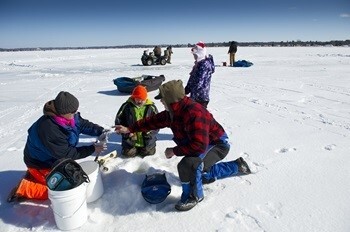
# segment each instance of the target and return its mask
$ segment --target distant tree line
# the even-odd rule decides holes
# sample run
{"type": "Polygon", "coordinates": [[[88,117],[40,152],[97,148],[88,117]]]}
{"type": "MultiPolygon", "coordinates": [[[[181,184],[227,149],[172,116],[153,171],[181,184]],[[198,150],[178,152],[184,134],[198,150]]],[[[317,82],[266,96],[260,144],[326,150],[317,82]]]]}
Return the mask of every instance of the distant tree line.
{"type": "MultiPolygon", "coordinates": [[[[298,41],[291,40],[293,41],[269,42],[237,42],[240,47],[302,47],[325,46],[350,46],[350,40],[334,40],[325,42],[315,41],[304,41],[296,40],[298,41]]],[[[158,45],[164,47],[171,46],[175,48],[186,47],[191,47],[195,45],[189,43],[187,44],[165,44],[147,45],[143,44],[135,45],[106,46],[97,46],[75,47],[48,47],[26,48],[9,48],[11,49],[0,48],[0,52],[25,51],[38,51],[55,50],[92,49],[110,49],[133,48],[138,48],[153,47],[158,45]]],[[[230,41],[228,42],[217,42],[205,43],[209,47],[229,47],[230,41]]]]}

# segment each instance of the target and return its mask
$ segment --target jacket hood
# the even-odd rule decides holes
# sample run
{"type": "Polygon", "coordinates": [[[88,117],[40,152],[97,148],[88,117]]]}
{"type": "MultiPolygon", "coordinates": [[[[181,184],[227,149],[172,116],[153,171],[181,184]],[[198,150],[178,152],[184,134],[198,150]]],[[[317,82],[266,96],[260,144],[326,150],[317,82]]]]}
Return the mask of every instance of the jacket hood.
{"type": "Polygon", "coordinates": [[[55,107],[54,102],[54,100],[51,100],[46,103],[45,104],[43,108],[43,114],[49,116],[53,116],[58,115],[58,114],[55,107]]]}
{"type": "Polygon", "coordinates": [[[183,86],[183,82],[180,80],[173,80],[164,84],[159,87],[159,93],[157,97],[156,95],[156,99],[162,99],[168,110],[172,122],[173,119],[173,114],[174,116],[171,106],[171,104],[181,101],[186,95],[185,94],[185,90],[183,86]]]}

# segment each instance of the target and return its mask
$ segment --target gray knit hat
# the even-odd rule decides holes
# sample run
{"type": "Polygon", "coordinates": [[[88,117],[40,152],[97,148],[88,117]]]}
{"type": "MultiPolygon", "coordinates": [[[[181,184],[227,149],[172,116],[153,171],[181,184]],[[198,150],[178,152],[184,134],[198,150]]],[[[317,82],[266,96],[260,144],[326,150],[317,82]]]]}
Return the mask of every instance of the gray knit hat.
{"type": "Polygon", "coordinates": [[[54,101],[54,104],[57,114],[62,115],[70,113],[74,113],[78,110],[79,104],[79,102],[77,98],[68,92],[62,91],[57,95],[57,96],[54,101]]]}

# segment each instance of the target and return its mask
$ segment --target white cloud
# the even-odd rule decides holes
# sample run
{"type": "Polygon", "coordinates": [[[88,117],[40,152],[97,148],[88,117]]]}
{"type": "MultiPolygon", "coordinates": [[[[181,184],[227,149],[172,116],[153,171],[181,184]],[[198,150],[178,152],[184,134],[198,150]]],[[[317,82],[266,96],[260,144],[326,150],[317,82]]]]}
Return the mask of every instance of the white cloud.
{"type": "Polygon", "coordinates": [[[346,13],[340,14],[340,17],[343,18],[349,18],[350,16],[350,14],[346,13]]]}

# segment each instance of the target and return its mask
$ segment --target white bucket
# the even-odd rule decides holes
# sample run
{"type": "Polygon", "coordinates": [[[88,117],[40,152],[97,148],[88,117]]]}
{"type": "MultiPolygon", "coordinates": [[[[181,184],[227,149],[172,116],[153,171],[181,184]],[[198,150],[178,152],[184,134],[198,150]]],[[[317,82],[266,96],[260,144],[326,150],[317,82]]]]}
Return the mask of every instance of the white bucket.
{"type": "Polygon", "coordinates": [[[83,225],[87,220],[86,190],[87,186],[85,182],[77,187],[69,190],[61,191],[55,191],[48,189],[48,195],[51,202],[51,207],[53,211],[55,220],[57,227],[61,230],[70,230],[75,229],[83,225]]]}
{"type": "Polygon", "coordinates": [[[85,161],[80,163],[79,163],[88,176],[90,180],[90,183],[88,183],[86,195],[87,203],[90,203],[100,198],[104,192],[104,188],[99,167],[99,165],[94,161],[85,161]]]}

